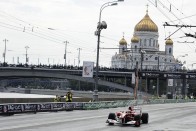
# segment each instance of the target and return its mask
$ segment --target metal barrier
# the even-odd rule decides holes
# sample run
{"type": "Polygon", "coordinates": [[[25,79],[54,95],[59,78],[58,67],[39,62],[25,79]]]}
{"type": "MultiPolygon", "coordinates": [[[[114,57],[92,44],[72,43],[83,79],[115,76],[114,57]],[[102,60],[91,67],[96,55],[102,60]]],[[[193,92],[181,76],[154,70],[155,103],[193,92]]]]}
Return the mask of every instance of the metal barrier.
{"type": "Polygon", "coordinates": [[[134,100],[116,101],[90,102],[59,102],[41,103],[14,103],[16,104],[10,103],[4,104],[0,104],[0,115],[11,115],[19,113],[26,113],[33,112],[31,113],[41,112],[60,111],[80,110],[94,110],[106,108],[107,108],[126,107],[132,105],[136,105],[155,104],[174,103],[175,103],[196,102],[196,100],[194,99],[151,99],[147,100],[134,100]]]}

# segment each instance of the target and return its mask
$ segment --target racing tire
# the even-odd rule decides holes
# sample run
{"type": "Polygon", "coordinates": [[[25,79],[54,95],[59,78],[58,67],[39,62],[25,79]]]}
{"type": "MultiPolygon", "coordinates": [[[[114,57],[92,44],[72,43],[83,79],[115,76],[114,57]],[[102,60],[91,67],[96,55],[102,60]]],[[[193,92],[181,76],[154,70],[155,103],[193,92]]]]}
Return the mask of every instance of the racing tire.
{"type": "Polygon", "coordinates": [[[135,127],[140,127],[141,123],[141,116],[140,115],[137,115],[135,116],[134,117],[135,122],[136,120],[135,127]]]}
{"type": "MultiPolygon", "coordinates": [[[[109,119],[116,120],[116,114],[114,113],[109,113],[108,118],[109,119]]],[[[110,125],[114,125],[114,123],[107,123],[110,125]]]]}
{"type": "Polygon", "coordinates": [[[116,120],[116,114],[114,113],[109,113],[108,118],[109,119],[116,120]]]}
{"type": "Polygon", "coordinates": [[[141,116],[142,123],[147,124],[148,124],[149,117],[148,113],[142,113],[142,118],[141,116]]]}
{"type": "Polygon", "coordinates": [[[114,125],[114,123],[108,123],[108,125],[114,125]]]}

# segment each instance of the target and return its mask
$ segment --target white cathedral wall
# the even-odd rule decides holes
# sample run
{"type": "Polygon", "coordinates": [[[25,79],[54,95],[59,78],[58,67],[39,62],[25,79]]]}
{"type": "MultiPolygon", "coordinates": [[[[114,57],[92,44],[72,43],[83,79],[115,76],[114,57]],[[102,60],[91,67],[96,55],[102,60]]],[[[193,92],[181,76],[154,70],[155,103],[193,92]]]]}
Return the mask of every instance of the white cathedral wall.
{"type": "Polygon", "coordinates": [[[173,45],[166,45],[165,48],[166,55],[173,55],[173,45]],[[169,51],[170,49],[171,47],[171,52],[169,51]]]}
{"type": "Polygon", "coordinates": [[[145,32],[137,31],[133,33],[135,34],[135,35],[139,37],[140,41],[139,44],[139,48],[147,48],[151,50],[157,50],[157,51],[159,50],[158,43],[158,38],[159,36],[157,32],[145,32]]]}

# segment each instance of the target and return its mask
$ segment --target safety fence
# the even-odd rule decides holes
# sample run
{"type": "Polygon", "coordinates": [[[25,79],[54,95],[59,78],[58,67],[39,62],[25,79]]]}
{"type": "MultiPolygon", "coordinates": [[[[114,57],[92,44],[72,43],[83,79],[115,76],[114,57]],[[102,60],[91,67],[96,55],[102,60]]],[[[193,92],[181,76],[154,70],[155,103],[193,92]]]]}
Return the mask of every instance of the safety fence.
{"type": "Polygon", "coordinates": [[[109,101],[91,102],[58,102],[40,103],[14,103],[0,104],[0,115],[11,115],[21,113],[32,113],[43,112],[62,111],[83,110],[91,110],[107,108],[111,108],[124,107],[132,105],[136,105],[155,104],[174,103],[175,103],[196,102],[196,100],[194,99],[154,99],[151,99],[147,100],[134,100],[116,101],[109,101]]]}

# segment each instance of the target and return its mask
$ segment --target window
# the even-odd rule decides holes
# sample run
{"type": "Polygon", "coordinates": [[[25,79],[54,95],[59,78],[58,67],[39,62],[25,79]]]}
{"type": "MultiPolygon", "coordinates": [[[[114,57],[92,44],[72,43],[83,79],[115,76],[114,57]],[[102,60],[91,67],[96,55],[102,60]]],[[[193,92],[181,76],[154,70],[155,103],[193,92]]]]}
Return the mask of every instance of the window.
{"type": "Polygon", "coordinates": [[[169,54],[173,53],[172,52],[172,49],[170,47],[169,49],[169,54]]]}
{"type": "Polygon", "coordinates": [[[149,40],[149,46],[151,46],[151,37],[149,40]]]}
{"type": "Polygon", "coordinates": [[[137,51],[137,46],[135,44],[135,51],[137,51]]]}
{"type": "Polygon", "coordinates": [[[146,39],[144,39],[144,46],[146,46],[146,39]]]}
{"type": "Polygon", "coordinates": [[[142,39],[140,39],[140,46],[141,48],[142,39]]]}
{"type": "Polygon", "coordinates": [[[158,57],[155,57],[155,60],[158,60],[158,57]]]}
{"type": "Polygon", "coordinates": [[[155,39],[153,42],[153,47],[155,47],[155,39]]]}

